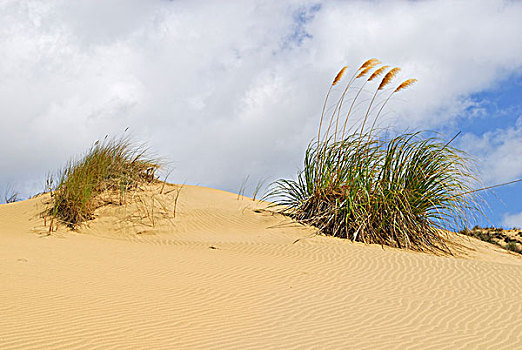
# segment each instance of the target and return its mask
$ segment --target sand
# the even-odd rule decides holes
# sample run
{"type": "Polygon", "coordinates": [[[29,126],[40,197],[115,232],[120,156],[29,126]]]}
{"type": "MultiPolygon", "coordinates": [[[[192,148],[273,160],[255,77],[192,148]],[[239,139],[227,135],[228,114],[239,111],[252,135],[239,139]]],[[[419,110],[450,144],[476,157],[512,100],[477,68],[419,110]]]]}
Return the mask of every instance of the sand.
{"type": "MultiPolygon", "coordinates": [[[[0,205],[0,349],[309,349],[522,349],[522,257],[475,239],[455,235],[457,258],[362,244],[316,235],[312,229],[294,224],[288,219],[263,210],[264,205],[230,193],[201,187],[185,186],[181,191],[174,219],[172,205],[148,215],[146,201],[125,207],[110,206],[96,212],[97,218],[75,233],[61,228],[49,235],[40,215],[48,195],[17,203],[0,205]]],[[[169,185],[156,202],[171,200],[179,187],[169,185]]]]}

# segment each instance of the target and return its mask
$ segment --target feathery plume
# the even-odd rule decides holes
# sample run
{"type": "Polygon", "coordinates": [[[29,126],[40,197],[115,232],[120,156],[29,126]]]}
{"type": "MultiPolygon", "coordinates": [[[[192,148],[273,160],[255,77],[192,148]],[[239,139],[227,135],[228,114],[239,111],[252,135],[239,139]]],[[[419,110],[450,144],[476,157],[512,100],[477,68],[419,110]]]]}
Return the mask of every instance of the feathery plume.
{"type": "Polygon", "coordinates": [[[364,62],[359,69],[359,70],[363,70],[369,66],[374,67],[379,64],[382,63],[377,59],[373,58],[364,62]]]}
{"type": "Polygon", "coordinates": [[[394,77],[400,70],[400,68],[396,67],[392,69],[384,76],[384,77],[379,86],[377,90],[382,90],[385,86],[389,84],[394,77]]]}
{"type": "Polygon", "coordinates": [[[382,74],[382,73],[387,69],[391,67],[386,65],[379,68],[372,74],[368,80],[369,81],[371,81],[382,74]]]}
{"type": "Polygon", "coordinates": [[[406,88],[413,84],[418,80],[416,79],[408,79],[400,84],[394,91],[394,93],[406,88]]]}
{"type": "Polygon", "coordinates": [[[340,80],[344,74],[346,69],[347,69],[347,66],[344,66],[339,72],[336,76],[332,84],[332,86],[336,85],[340,80]]]}
{"type": "Polygon", "coordinates": [[[357,79],[364,76],[372,69],[373,69],[373,66],[368,66],[362,70],[356,77],[356,79],[357,79]]]}

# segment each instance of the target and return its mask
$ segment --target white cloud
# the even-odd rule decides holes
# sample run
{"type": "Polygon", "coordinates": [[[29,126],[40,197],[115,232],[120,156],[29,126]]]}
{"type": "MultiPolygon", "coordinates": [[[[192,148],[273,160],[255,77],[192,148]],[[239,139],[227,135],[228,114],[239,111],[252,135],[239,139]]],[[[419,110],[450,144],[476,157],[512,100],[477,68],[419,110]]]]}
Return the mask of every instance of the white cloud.
{"type": "Polygon", "coordinates": [[[506,128],[501,128],[487,132],[480,136],[472,134],[465,134],[462,139],[462,143],[469,153],[476,155],[479,167],[482,172],[482,178],[485,183],[489,185],[502,183],[522,178],[522,116],[519,116],[514,126],[506,128]]]}
{"type": "Polygon", "coordinates": [[[469,94],[485,89],[522,68],[522,44],[520,40],[522,3],[501,1],[460,2],[330,1],[317,8],[317,1],[250,1],[246,2],[85,0],[72,2],[68,1],[7,0],[0,3],[0,95],[2,136],[0,144],[1,183],[17,183],[27,192],[40,190],[46,172],[57,168],[69,158],[85,150],[94,140],[107,134],[119,134],[128,126],[140,141],[148,141],[158,153],[173,161],[175,169],[172,180],[235,190],[248,173],[253,178],[292,176],[300,163],[305,146],[314,135],[325,92],[338,69],[345,64],[358,65],[366,58],[378,56],[383,62],[403,67],[403,77],[417,77],[420,83],[393,100],[388,109],[402,126],[433,128],[452,122],[470,103],[469,94]]]}
{"type": "Polygon", "coordinates": [[[508,214],[504,215],[503,222],[504,227],[508,228],[512,228],[514,227],[518,228],[522,228],[522,212],[515,214],[508,214]]]}

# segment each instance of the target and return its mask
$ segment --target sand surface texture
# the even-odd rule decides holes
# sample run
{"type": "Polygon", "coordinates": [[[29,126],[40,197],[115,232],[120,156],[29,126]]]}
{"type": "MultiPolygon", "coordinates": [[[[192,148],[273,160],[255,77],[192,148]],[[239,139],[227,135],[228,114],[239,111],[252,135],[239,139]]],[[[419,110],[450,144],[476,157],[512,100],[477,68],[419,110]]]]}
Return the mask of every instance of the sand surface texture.
{"type": "Polygon", "coordinates": [[[522,258],[476,239],[454,235],[456,258],[361,244],[315,235],[312,229],[293,224],[289,219],[259,209],[263,205],[227,192],[187,185],[181,190],[174,219],[172,198],[180,188],[169,184],[156,203],[148,204],[149,197],[134,199],[135,204],[123,207],[111,206],[98,210],[96,219],[76,233],[61,228],[49,235],[40,215],[49,195],[22,202],[0,205],[0,349],[309,349],[522,349],[522,258]]]}

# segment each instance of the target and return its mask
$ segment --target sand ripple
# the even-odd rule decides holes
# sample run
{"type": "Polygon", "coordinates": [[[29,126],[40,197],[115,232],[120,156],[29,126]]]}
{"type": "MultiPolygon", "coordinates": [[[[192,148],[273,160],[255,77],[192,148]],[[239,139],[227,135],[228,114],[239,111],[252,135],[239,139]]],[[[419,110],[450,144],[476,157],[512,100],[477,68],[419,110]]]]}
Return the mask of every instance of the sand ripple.
{"type": "Polygon", "coordinates": [[[38,199],[0,207],[0,349],[294,349],[522,349],[522,258],[489,248],[482,241],[462,240],[464,257],[443,257],[352,243],[333,238],[316,236],[312,230],[289,224],[285,218],[255,211],[255,206],[249,200],[237,200],[235,195],[219,191],[187,186],[182,193],[178,215],[173,221],[158,219],[156,226],[147,228],[145,224],[127,225],[108,212],[79,233],[60,231],[47,237],[37,213],[42,208],[38,199]]]}

